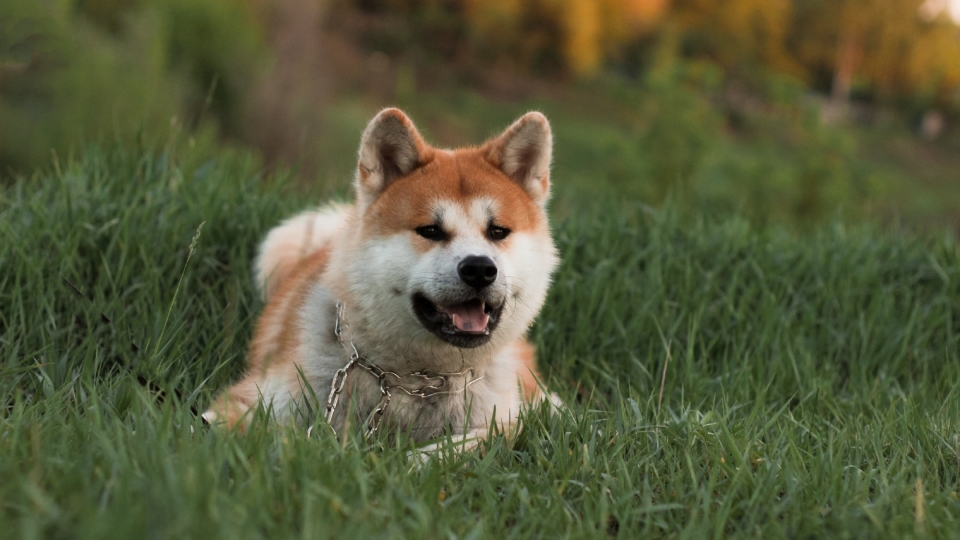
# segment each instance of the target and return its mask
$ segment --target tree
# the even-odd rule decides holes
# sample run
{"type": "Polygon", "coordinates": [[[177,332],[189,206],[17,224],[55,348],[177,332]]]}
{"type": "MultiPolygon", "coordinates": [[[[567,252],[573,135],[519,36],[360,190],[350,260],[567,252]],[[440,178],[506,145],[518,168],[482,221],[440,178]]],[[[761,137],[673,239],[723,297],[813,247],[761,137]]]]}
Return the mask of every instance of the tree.
{"type": "Polygon", "coordinates": [[[792,17],[793,7],[791,0],[675,0],[671,6],[669,20],[681,32],[682,48],[686,55],[712,59],[728,69],[753,69],[762,67],[797,76],[804,74],[801,66],[797,64],[785,47],[792,17]]]}
{"type": "Polygon", "coordinates": [[[944,15],[926,19],[922,17],[925,0],[795,0],[797,14],[790,43],[793,54],[813,72],[830,73],[832,98],[837,102],[847,101],[853,88],[859,85],[875,94],[880,101],[888,101],[896,97],[913,96],[936,87],[936,95],[948,93],[948,88],[960,86],[960,29],[944,15]]]}

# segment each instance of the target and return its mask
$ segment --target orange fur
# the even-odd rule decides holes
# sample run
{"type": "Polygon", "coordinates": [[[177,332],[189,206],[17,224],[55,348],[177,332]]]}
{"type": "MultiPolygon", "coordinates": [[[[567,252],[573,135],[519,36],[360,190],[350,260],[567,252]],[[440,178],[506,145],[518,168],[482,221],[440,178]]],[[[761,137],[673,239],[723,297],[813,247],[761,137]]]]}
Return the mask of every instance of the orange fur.
{"type": "Polygon", "coordinates": [[[316,282],[326,268],[329,257],[329,248],[322,248],[295,263],[289,272],[287,279],[277,284],[277,288],[260,317],[250,345],[247,360],[248,367],[247,374],[242,381],[220,396],[211,408],[217,415],[217,419],[232,427],[243,427],[241,420],[251,407],[255,407],[259,396],[258,382],[270,367],[283,371],[286,378],[295,381],[298,376],[296,368],[298,339],[296,331],[301,307],[306,299],[309,287],[316,282]]]}
{"type": "Polygon", "coordinates": [[[518,371],[517,375],[520,383],[523,399],[528,403],[532,403],[542,395],[542,391],[540,385],[540,377],[537,367],[535,347],[526,340],[519,340],[515,346],[522,361],[522,366],[518,371]]]}
{"type": "MultiPolygon", "coordinates": [[[[502,221],[501,225],[517,232],[526,231],[545,230],[546,223],[538,207],[516,182],[509,179],[485,159],[486,150],[469,148],[450,152],[432,150],[424,157],[426,163],[410,174],[400,178],[390,184],[366,213],[364,223],[373,234],[385,234],[403,230],[412,230],[416,227],[432,223],[434,219],[429,202],[439,197],[464,201],[477,197],[488,197],[495,200],[500,207],[498,218],[502,221]]],[[[429,246],[429,241],[424,240],[425,246],[429,246]]]]}
{"type": "Polygon", "coordinates": [[[296,331],[299,311],[307,297],[307,292],[310,286],[317,281],[326,268],[329,258],[329,248],[322,248],[295,263],[288,279],[278,283],[278,288],[262,314],[252,340],[248,361],[251,370],[263,370],[272,362],[295,361],[294,355],[299,344],[296,331]]]}

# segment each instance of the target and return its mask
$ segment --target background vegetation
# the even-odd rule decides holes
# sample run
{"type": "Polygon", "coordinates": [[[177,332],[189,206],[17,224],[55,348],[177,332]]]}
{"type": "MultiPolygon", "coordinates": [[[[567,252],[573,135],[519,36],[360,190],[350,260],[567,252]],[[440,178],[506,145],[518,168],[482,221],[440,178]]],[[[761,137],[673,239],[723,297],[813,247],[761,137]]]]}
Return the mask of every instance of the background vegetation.
{"type": "Polygon", "coordinates": [[[960,197],[960,31],[943,2],[918,0],[775,0],[204,0],[0,0],[0,175],[8,179],[51,164],[51,150],[64,157],[92,142],[159,148],[172,136],[185,136],[213,152],[224,146],[249,150],[267,166],[293,167],[302,182],[341,186],[351,174],[356,134],[377,108],[395,103],[414,110],[416,120],[437,143],[451,145],[477,142],[526,109],[543,109],[557,120],[560,183],[615,184],[625,197],[657,205],[671,192],[688,208],[735,208],[762,222],[804,224],[838,215],[955,229],[960,197]]]}

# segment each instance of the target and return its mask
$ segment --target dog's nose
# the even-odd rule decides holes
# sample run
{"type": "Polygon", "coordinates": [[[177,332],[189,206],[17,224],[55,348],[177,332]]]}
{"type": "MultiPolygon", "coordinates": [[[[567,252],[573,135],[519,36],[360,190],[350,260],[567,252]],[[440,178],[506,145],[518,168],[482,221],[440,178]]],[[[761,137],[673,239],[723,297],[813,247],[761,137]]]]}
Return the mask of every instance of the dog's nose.
{"type": "Polygon", "coordinates": [[[463,282],[478,290],[480,290],[492,284],[496,280],[498,272],[497,268],[493,260],[485,256],[474,256],[465,257],[459,264],[458,269],[459,275],[463,282]]]}

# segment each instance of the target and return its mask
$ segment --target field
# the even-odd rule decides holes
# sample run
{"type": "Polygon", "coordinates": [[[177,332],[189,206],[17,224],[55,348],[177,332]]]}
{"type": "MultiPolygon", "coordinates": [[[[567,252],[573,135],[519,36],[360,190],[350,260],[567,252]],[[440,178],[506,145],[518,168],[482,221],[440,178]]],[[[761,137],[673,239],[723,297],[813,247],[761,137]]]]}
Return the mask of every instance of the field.
{"type": "Polygon", "coordinates": [[[345,196],[347,182],[305,186],[281,174],[260,174],[258,164],[240,152],[220,151],[214,158],[177,142],[160,151],[89,149],[0,188],[0,525],[10,538],[507,538],[612,537],[685,538],[952,537],[960,526],[960,252],[952,236],[825,219],[805,228],[782,227],[730,211],[692,211],[677,200],[653,209],[621,194],[615,176],[583,189],[561,187],[578,172],[558,157],[554,231],[564,260],[544,311],[532,332],[547,383],[570,407],[552,416],[544,409],[530,411],[516,440],[494,434],[479,452],[443,452],[420,468],[409,463],[405,439],[337,441],[327,430],[256,425],[247,436],[211,431],[196,416],[216,391],[237,375],[260,303],[251,286],[250,263],[257,241],[280,218],[330,193],[345,196]]]}

